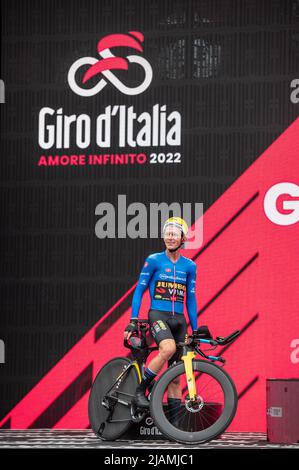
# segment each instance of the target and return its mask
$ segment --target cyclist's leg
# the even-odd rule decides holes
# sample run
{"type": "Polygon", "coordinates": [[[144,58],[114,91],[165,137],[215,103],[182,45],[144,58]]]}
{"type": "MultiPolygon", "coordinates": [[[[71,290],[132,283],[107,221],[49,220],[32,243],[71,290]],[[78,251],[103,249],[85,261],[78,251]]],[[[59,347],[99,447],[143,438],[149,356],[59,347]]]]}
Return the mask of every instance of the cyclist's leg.
{"type": "Polygon", "coordinates": [[[151,330],[152,335],[156,343],[159,347],[159,351],[158,355],[154,357],[151,361],[148,366],[155,374],[159,373],[163,367],[166,361],[170,360],[176,350],[176,346],[174,337],[170,328],[167,322],[170,315],[169,312],[163,312],[154,310],[150,310],[149,315],[149,319],[151,330]]]}
{"type": "Polygon", "coordinates": [[[158,355],[153,358],[147,367],[151,370],[157,375],[162,369],[164,365],[171,357],[175,352],[176,347],[175,342],[173,339],[166,339],[162,340],[158,343],[159,347],[159,351],[158,355]]]}
{"type": "MultiPolygon", "coordinates": [[[[176,343],[181,342],[185,342],[187,334],[187,324],[184,315],[180,314],[175,314],[175,316],[168,320],[168,324],[172,331],[172,333],[176,343]],[[171,326],[173,322],[173,327],[171,326]]],[[[175,399],[180,400],[182,396],[181,386],[180,381],[180,377],[176,377],[169,385],[168,390],[168,399],[175,399]]],[[[182,353],[181,348],[177,348],[175,353],[168,362],[169,367],[174,363],[179,361],[182,353]]]]}
{"type": "Polygon", "coordinates": [[[154,339],[159,347],[159,354],[153,359],[150,362],[146,368],[141,383],[137,386],[135,401],[136,405],[140,407],[148,407],[149,405],[145,396],[147,388],[150,386],[156,376],[163,367],[166,361],[172,356],[175,351],[175,342],[166,321],[168,314],[167,312],[163,312],[150,310],[149,315],[149,319],[151,327],[151,331],[154,339]]]}
{"type": "MultiPolygon", "coordinates": [[[[173,425],[177,425],[177,420],[180,414],[182,395],[181,376],[176,376],[173,380],[169,385],[167,390],[168,400],[168,416],[169,420],[173,425]]],[[[187,333],[187,326],[186,321],[184,315],[180,314],[175,314],[175,316],[168,320],[168,324],[172,331],[176,343],[181,342],[185,342],[187,333]]],[[[175,353],[168,362],[168,367],[169,367],[180,360],[182,352],[181,348],[177,348],[175,353]]]]}

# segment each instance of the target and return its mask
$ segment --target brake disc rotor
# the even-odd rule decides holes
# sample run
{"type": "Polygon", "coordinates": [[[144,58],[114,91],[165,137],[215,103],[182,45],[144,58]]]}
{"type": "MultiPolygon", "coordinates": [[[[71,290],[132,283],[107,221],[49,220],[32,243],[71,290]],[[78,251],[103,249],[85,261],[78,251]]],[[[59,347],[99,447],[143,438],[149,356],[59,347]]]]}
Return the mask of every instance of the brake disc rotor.
{"type": "Polygon", "coordinates": [[[200,412],[204,405],[204,401],[202,397],[200,395],[196,395],[196,400],[190,400],[188,396],[186,397],[185,402],[185,406],[188,411],[192,413],[195,413],[200,412]]]}

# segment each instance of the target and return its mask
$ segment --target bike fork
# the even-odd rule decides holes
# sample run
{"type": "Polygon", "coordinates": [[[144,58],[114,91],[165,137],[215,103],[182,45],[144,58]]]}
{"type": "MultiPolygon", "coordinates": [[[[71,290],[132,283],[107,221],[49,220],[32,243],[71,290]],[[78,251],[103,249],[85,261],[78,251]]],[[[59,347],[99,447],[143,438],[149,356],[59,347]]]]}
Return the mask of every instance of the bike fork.
{"type": "Polygon", "coordinates": [[[194,374],[193,372],[192,361],[196,356],[195,352],[191,351],[186,352],[181,358],[184,363],[185,370],[187,381],[188,390],[189,394],[189,398],[191,401],[195,401],[197,396],[196,391],[196,384],[194,374]]]}

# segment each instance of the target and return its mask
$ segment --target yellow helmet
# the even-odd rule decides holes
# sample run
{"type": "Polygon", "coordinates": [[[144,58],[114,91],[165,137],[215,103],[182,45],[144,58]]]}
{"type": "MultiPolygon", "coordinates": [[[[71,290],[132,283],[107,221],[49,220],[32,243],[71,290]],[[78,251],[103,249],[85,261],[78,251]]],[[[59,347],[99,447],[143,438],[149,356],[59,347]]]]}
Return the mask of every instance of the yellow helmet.
{"type": "Polygon", "coordinates": [[[186,237],[188,233],[188,226],[187,224],[182,218],[178,217],[172,217],[168,219],[167,219],[163,227],[163,233],[164,233],[166,228],[168,225],[172,225],[180,229],[184,235],[186,237]]]}

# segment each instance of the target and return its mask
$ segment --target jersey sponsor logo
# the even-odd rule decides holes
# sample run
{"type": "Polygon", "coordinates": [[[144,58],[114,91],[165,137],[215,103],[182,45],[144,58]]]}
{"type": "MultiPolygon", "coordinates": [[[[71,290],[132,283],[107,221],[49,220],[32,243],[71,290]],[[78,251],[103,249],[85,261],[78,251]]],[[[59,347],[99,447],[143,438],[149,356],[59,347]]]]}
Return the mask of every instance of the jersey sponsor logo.
{"type": "MultiPolygon", "coordinates": [[[[164,279],[168,279],[172,281],[173,283],[174,279],[174,277],[171,273],[171,275],[167,275],[162,273],[160,274],[159,275],[159,279],[166,280],[164,279]]],[[[186,277],[180,277],[176,276],[176,280],[181,281],[184,283],[186,282],[186,277]]]]}
{"type": "Polygon", "coordinates": [[[158,333],[162,330],[167,330],[167,328],[163,322],[164,321],[158,320],[154,322],[151,329],[153,334],[154,335],[158,333]]]}
{"type": "Polygon", "coordinates": [[[154,299],[159,300],[183,303],[184,301],[186,290],[186,284],[182,283],[173,282],[167,281],[156,281],[154,289],[154,299]]]}
{"type": "Polygon", "coordinates": [[[165,272],[171,272],[171,268],[167,268],[166,267],[165,272]]]}
{"type": "Polygon", "coordinates": [[[146,268],[148,266],[148,262],[145,262],[144,264],[144,268],[146,268]]]}
{"type": "Polygon", "coordinates": [[[160,279],[166,279],[171,277],[164,274],[160,274],[159,278],[160,276],[160,279]]]}
{"type": "Polygon", "coordinates": [[[161,294],[166,292],[166,289],[161,287],[158,287],[156,290],[156,292],[161,293],[161,294]]]}
{"type": "Polygon", "coordinates": [[[161,329],[162,330],[167,330],[167,328],[163,321],[159,320],[157,320],[157,323],[161,329]]]}

